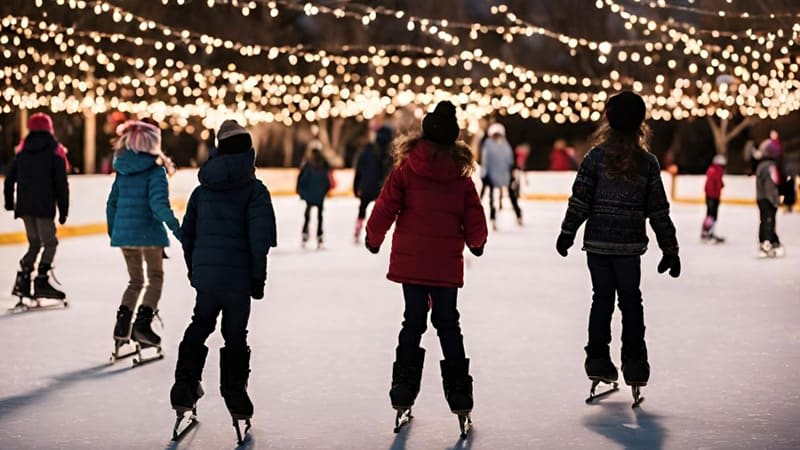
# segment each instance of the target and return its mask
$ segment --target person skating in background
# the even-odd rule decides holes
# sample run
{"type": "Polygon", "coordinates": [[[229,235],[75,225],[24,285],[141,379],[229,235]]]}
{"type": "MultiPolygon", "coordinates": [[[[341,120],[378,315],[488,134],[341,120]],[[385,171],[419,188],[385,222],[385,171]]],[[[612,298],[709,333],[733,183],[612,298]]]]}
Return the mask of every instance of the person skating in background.
{"type": "Polygon", "coordinates": [[[428,310],[432,309],[431,320],[438,333],[444,359],[440,362],[445,396],[452,411],[465,425],[473,406],[472,379],[469,373],[469,359],[466,359],[457,306],[458,289],[463,286],[463,250],[465,245],[477,256],[482,255],[487,237],[486,218],[475,187],[470,177],[474,167],[472,152],[466,144],[457,140],[459,133],[455,105],[446,101],[438,104],[433,112],[426,115],[422,123],[422,134],[413,134],[397,137],[394,147],[395,166],[388,177],[367,223],[366,246],[372,253],[377,253],[391,225],[396,223],[392,245],[388,279],[402,284],[405,303],[405,311],[393,368],[390,395],[392,405],[398,412],[398,427],[406,419],[419,391],[425,351],[419,345],[426,328],[428,310]]]}
{"type": "Polygon", "coordinates": [[[220,350],[220,392],[239,432],[238,420],[249,420],[253,414],[253,405],[246,391],[250,370],[250,349],[247,343],[247,329],[252,299],[263,299],[267,273],[267,256],[270,249],[278,244],[274,211],[268,190],[255,176],[255,153],[249,133],[234,120],[226,120],[221,125],[217,134],[219,142],[216,153],[203,165],[198,174],[200,185],[191,193],[182,227],[182,244],[190,282],[197,292],[193,315],[180,344],[174,382],[170,394],[171,403],[180,418],[188,411],[192,411],[203,394],[200,382],[208,350],[204,342],[215,329],[218,315],[222,314],[221,329],[225,344],[220,350]]]}
{"type": "Polygon", "coordinates": [[[635,406],[639,401],[639,387],[647,384],[650,374],[643,316],[642,295],[640,290],[641,256],[647,251],[646,218],[655,232],[663,256],[658,265],[659,274],[669,270],[671,277],[678,277],[681,270],[676,231],[670,216],[670,207],[662,182],[657,158],[647,151],[648,128],[644,122],[646,107],[642,97],[627,91],[611,97],[606,104],[605,120],[593,136],[593,148],[585,157],[576,176],[556,247],[559,254],[565,256],[573,244],[578,228],[586,221],[583,248],[587,253],[587,260],[594,292],[589,320],[589,338],[586,347],[585,372],[593,382],[591,399],[597,382],[616,383],[619,374],[610,356],[611,322],[616,296],[622,315],[622,371],[626,383],[634,388],[635,406]]]}
{"type": "Polygon", "coordinates": [[[521,193],[522,186],[525,181],[525,167],[527,158],[530,152],[530,148],[528,144],[520,144],[514,148],[514,165],[511,170],[511,174],[510,183],[508,188],[509,198],[516,216],[518,225],[523,226],[522,212],[519,204],[519,200],[521,193]]]}
{"type": "Polygon", "coordinates": [[[393,136],[393,128],[383,125],[376,131],[375,143],[370,143],[363,149],[358,158],[355,170],[353,188],[354,194],[360,200],[354,235],[355,243],[359,242],[369,204],[377,198],[383,185],[385,179],[391,169],[391,161],[390,146],[393,136]]]}
{"type": "Polygon", "coordinates": [[[324,156],[320,147],[315,145],[310,148],[306,160],[301,166],[298,177],[296,190],[302,200],[306,202],[302,232],[302,244],[304,248],[309,238],[310,217],[312,207],[317,207],[317,234],[318,248],[322,249],[324,242],[324,231],[323,227],[324,201],[328,193],[333,187],[333,175],[331,166],[324,156]]]}
{"type": "Polygon", "coordinates": [[[553,143],[553,147],[550,154],[550,165],[549,170],[554,171],[573,171],[577,169],[577,164],[575,156],[575,149],[568,146],[567,142],[563,139],[558,139],[553,143]]]}
{"type": "Polygon", "coordinates": [[[22,218],[25,228],[29,248],[21,260],[12,294],[20,298],[20,307],[23,298],[46,298],[65,300],[65,293],[51,286],[49,278],[58,244],[55,225],[56,209],[58,209],[58,221],[62,226],[67,220],[69,205],[69,188],[67,178],[68,162],[66,156],[66,149],[55,139],[52,119],[45,113],[36,113],[29,118],[28,125],[29,133],[21,144],[17,154],[8,167],[4,183],[5,210],[14,211],[15,218],[22,218]],[[33,281],[33,292],[31,292],[31,276],[38,257],[38,274],[33,281]]]}
{"type": "Polygon", "coordinates": [[[785,251],[776,233],[776,213],[780,203],[779,187],[781,183],[781,176],[777,161],[780,156],[779,149],[773,146],[767,146],[760,150],[760,159],[756,171],[756,190],[757,202],[760,214],[759,239],[759,257],[779,257],[784,255],[785,251]]]}
{"type": "Polygon", "coordinates": [[[146,122],[130,120],[116,127],[117,137],[113,145],[115,153],[113,164],[116,174],[106,205],[107,228],[111,246],[121,248],[129,277],[128,285],[123,294],[117,313],[113,334],[118,350],[120,345],[132,339],[144,347],[160,347],[161,339],[152,329],[152,320],[157,313],[164,279],[163,260],[164,248],[169,246],[168,236],[164,228],[164,223],[177,239],[181,238],[180,226],[170,206],[167,174],[171,164],[161,150],[161,132],[158,127],[146,122]],[[136,311],[136,319],[130,327],[134,311],[136,311]],[[142,299],[137,311],[140,295],[142,299]]]}
{"type": "MultiPolygon", "coordinates": [[[[511,181],[511,173],[514,163],[514,157],[512,149],[505,136],[505,127],[499,123],[494,123],[488,127],[487,133],[489,137],[483,144],[481,151],[481,163],[483,178],[489,186],[490,216],[492,227],[496,230],[495,190],[498,190],[498,201],[502,201],[503,188],[508,188],[511,181]]],[[[522,219],[518,207],[514,209],[518,222],[522,219]]]]}
{"type": "Polygon", "coordinates": [[[705,190],[707,213],[702,226],[701,241],[706,242],[723,243],[725,239],[715,234],[714,230],[717,220],[719,206],[720,204],[721,192],[724,186],[723,177],[727,161],[726,157],[722,155],[716,155],[713,159],[706,173],[705,190]]]}

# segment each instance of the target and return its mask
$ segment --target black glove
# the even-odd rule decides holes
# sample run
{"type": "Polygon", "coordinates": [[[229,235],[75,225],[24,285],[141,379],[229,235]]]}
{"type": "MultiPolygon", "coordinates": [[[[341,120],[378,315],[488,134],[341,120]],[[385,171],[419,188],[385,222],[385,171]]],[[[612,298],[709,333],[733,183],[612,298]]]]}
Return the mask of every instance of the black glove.
{"type": "Polygon", "coordinates": [[[563,232],[558,236],[556,244],[557,251],[562,257],[566,257],[568,253],[568,249],[573,245],[575,236],[574,234],[567,234],[563,232]]]}
{"type": "Polygon", "coordinates": [[[59,215],[59,217],[58,221],[60,225],[64,225],[65,224],[67,220],[67,216],[65,215],[59,215]]]}
{"type": "Polygon", "coordinates": [[[470,252],[477,257],[480,257],[484,253],[485,243],[479,247],[472,248],[472,247],[469,248],[470,252]]]}
{"type": "Polygon", "coordinates": [[[14,211],[14,204],[12,203],[5,203],[4,208],[5,206],[5,210],[10,211],[14,211]]]}
{"type": "Polygon", "coordinates": [[[671,277],[676,278],[680,275],[681,269],[680,257],[676,254],[664,254],[661,260],[658,265],[657,269],[659,273],[663,273],[669,269],[669,273],[671,277]]]}
{"type": "Polygon", "coordinates": [[[258,279],[260,280],[251,280],[251,290],[250,294],[253,299],[260,300],[264,298],[264,288],[265,280],[258,279]]]}
{"type": "Polygon", "coordinates": [[[375,254],[379,253],[380,247],[374,247],[370,246],[368,236],[365,236],[365,241],[364,239],[365,246],[368,250],[370,253],[375,254]]]}

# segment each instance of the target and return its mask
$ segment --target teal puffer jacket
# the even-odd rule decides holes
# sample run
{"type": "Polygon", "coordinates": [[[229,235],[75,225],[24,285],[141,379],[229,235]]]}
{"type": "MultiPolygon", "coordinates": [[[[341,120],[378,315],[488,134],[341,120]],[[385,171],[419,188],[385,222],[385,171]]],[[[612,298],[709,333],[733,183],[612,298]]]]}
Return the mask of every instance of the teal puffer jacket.
{"type": "Polygon", "coordinates": [[[106,212],[108,231],[112,247],[165,247],[169,245],[169,240],[162,222],[166,225],[180,241],[180,226],[170,206],[166,170],[157,163],[157,156],[125,150],[116,157],[113,165],[117,174],[106,205],[106,212]]]}

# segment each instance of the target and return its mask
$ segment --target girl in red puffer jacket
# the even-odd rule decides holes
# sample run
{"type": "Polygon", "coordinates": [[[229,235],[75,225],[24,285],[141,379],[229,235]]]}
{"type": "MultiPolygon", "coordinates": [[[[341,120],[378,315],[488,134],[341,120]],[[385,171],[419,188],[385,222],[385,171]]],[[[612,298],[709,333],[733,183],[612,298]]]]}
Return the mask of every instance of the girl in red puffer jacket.
{"type": "Polygon", "coordinates": [[[704,220],[702,228],[701,240],[704,242],[723,243],[725,239],[714,234],[714,229],[717,219],[718,209],[720,204],[721,192],[724,186],[723,177],[727,160],[725,156],[721,155],[716,155],[713,160],[706,173],[705,191],[707,210],[707,214],[704,220]]]}
{"type": "Polygon", "coordinates": [[[422,135],[401,136],[396,140],[394,152],[395,163],[376,202],[367,224],[366,246],[373,253],[377,253],[391,225],[396,222],[393,238],[388,279],[402,284],[405,301],[405,312],[394,364],[390,394],[392,405],[398,412],[396,427],[402,426],[407,420],[419,390],[425,351],[419,345],[426,328],[428,310],[432,309],[431,320],[438,333],[444,357],[441,366],[445,396],[452,411],[458,414],[463,433],[469,430],[469,414],[473,406],[471,377],[463,343],[456,301],[459,287],[463,286],[463,251],[465,244],[475,256],[481,256],[487,237],[486,218],[471,176],[474,166],[472,151],[465,143],[456,141],[459,134],[455,105],[444,100],[422,122],[422,135]]]}

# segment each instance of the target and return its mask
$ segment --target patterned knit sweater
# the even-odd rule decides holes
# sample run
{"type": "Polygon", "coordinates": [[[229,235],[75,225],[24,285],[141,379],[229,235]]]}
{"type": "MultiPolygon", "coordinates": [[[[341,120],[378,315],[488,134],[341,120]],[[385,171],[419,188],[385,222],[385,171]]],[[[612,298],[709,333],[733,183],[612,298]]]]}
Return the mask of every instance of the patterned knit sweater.
{"type": "Polygon", "coordinates": [[[650,224],[656,235],[659,247],[665,254],[677,254],[679,248],[676,236],[676,230],[669,216],[669,204],[660,175],[660,167],[654,155],[643,151],[638,162],[635,177],[628,181],[609,177],[604,164],[605,151],[601,148],[593,148],[585,157],[579,169],[573,185],[567,211],[562,224],[562,233],[574,235],[582,223],[586,221],[583,250],[593,253],[616,255],[640,255],[646,253],[648,241],[644,221],[650,218],[650,224]]]}

